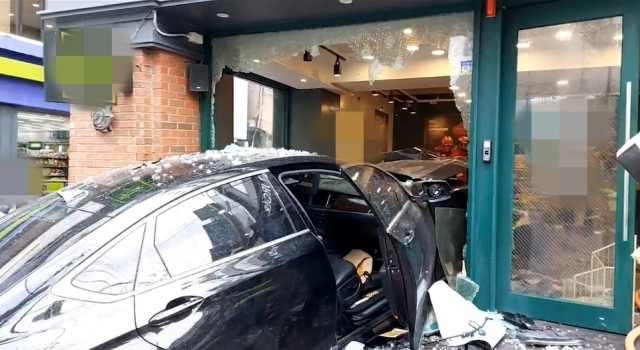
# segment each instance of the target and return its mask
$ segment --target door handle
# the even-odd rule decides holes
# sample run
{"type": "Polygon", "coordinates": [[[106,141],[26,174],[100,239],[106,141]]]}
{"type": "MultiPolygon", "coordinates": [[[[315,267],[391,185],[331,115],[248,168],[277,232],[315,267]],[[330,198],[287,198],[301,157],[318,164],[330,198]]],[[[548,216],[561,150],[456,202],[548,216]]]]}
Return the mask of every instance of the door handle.
{"type": "MultiPolygon", "coordinates": [[[[629,231],[629,201],[630,181],[630,177],[628,172],[624,169],[623,198],[623,241],[626,242],[628,241],[629,231]]],[[[629,141],[631,134],[631,116],[632,94],[632,82],[628,81],[626,84],[625,109],[625,142],[629,141]]]]}
{"type": "Polygon", "coordinates": [[[192,296],[190,297],[184,297],[176,299],[168,304],[172,304],[176,301],[184,301],[179,304],[172,307],[159,312],[152,316],[149,321],[149,325],[153,326],[157,326],[161,325],[172,318],[179,316],[187,312],[195,309],[201,305],[205,298],[192,296]]]}

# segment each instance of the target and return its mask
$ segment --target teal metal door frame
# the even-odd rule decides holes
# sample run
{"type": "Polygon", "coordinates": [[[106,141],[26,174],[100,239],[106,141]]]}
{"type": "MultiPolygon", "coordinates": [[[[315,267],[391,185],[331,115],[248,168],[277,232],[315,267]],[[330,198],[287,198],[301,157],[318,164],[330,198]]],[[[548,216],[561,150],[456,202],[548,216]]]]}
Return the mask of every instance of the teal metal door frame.
{"type": "MultiPolygon", "coordinates": [[[[514,158],[514,139],[513,124],[516,98],[517,44],[519,30],[619,16],[623,16],[623,36],[619,120],[620,130],[618,139],[620,146],[625,140],[625,113],[628,82],[631,82],[631,130],[637,130],[639,44],[638,29],[640,7],[636,1],[579,1],[568,0],[503,10],[504,24],[502,31],[500,101],[500,115],[496,132],[496,154],[494,167],[496,183],[494,195],[497,201],[493,218],[496,224],[495,297],[495,305],[498,310],[522,313],[535,318],[620,333],[627,333],[632,327],[633,296],[633,263],[630,256],[633,249],[633,218],[635,198],[635,186],[629,185],[629,215],[626,223],[630,228],[628,240],[624,241],[622,236],[623,210],[617,209],[614,307],[610,308],[531,296],[511,292],[511,259],[512,233],[511,222],[514,158]]],[[[624,171],[618,166],[617,208],[622,208],[624,171]]]]}

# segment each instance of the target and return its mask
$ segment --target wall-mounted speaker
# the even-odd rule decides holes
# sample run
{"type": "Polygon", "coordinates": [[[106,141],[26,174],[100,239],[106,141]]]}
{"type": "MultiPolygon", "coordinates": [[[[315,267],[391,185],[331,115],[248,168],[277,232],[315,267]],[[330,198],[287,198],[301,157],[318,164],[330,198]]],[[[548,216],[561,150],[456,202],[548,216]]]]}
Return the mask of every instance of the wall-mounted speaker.
{"type": "Polygon", "coordinates": [[[188,70],[188,79],[189,91],[194,92],[209,92],[211,83],[210,82],[210,78],[209,67],[204,64],[190,64],[188,70]]]}

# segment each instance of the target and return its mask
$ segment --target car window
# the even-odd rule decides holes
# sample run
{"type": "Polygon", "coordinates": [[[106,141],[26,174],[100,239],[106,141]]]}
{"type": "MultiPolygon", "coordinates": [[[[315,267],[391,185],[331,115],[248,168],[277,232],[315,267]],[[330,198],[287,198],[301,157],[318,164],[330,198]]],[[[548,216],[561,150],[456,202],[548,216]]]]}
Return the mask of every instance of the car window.
{"type": "Polygon", "coordinates": [[[360,197],[360,195],[350,182],[340,176],[325,174],[320,174],[319,190],[323,190],[351,195],[360,197]]]}
{"type": "Polygon", "coordinates": [[[295,232],[292,222],[266,173],[251,177],[225,184],[193,197],[160,214],[156,221],[155,245],[170,275],[173,276],[202,266],[295,232]]]}
{"type": "Polygon", "coordinates": [[[143,225],[135,230],[120,241],[87,267],[72,280],[72,285],[78,288],[102,294],[119,295],[133,291],[136,273],[145,226],[143,225]]]}

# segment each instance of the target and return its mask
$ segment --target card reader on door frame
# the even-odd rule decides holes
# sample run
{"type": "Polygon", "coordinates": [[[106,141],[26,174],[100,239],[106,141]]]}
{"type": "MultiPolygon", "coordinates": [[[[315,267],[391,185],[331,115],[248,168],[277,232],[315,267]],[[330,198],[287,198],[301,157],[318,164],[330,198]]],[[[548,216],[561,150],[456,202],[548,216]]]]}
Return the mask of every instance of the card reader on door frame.
{"type": "Polygon", "coordinates": [[[483,141],[482,156],[483,163],[484,162],[489,162],[491,159],[491,140],[487,139],[483,141]]]}

